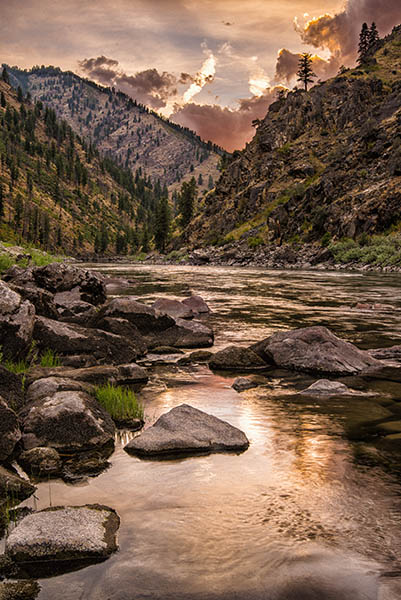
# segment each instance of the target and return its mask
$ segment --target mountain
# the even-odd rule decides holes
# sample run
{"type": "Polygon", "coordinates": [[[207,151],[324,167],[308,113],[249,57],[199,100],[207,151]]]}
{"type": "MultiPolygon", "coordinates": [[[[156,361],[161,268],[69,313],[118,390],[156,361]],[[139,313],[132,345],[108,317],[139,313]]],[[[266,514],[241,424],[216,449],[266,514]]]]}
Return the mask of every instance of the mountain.
{"type": "Polygon", "coordinates": [[[159,179],[162,185],[166,184],[172,189],[176,189],[181,180],[187,180],[194,176],[200,191],[209,189],[210,176],[213,181],[219,176],[217,168],[222,150],[210,142],[204,142],[193,132],[161,117],[125,94],[114,89],[102,87],[71,72],[65,72],[55,67],[33,67],[30,71],[7,66],[11,84],[17,89],[19,85],[25,94],[29,92],[34,100],[39,100],[54,109],[58,117],[63,119],[82,137],[93,142],[102,154],[113,157],[122,166],[151,177],[154,182],[159,179]]]}
{"type": "Polygon", "coordinates": [[[204,198],[200,212],[191,225],[190,242],[193,247],[230,245],[250,249],[266,247],[271,249],[282,244],[326,244],[343,238],[366,239],[375,234],[401,230],[401,25],[379,42],[372,57],[355,69],[341,69],[340,75],[314,86],[309,92],[294,90],[272,104],[265,118],[257,124],[255,136],[243,151],[235,153],[224,169],[215,189],[204,198]]]}
{"type": "Polygon", "coordinates": [[[17,94],[7,81],[0,79],[1,102],[0,107],[0,236],[1,241],[18,242],[23,241],[52,251],[57,250],[84,256],[97,251],[103,253],[121,253],[134,252],[147,243],[152,236],[157,208],[162,199],[167,197],[167,187],[152,183],[148,177],[133,174],[130,170],[120,166],[113,159],[102,156],[95,146],[76,134],[66,122],[57,119],[55,112],[40,101],[34,103],[24,97],[21,91],[17,94]]]}

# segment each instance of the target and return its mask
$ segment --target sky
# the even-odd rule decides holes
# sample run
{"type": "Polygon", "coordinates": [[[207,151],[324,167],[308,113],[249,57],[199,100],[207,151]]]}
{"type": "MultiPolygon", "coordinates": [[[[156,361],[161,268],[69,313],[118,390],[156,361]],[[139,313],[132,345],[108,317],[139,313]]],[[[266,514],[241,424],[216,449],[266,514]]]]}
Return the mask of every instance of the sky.
{"type": "Polygon", "coordinates": [[[282,87],[292,88],[296,83],[296,73],[299,53],[307,51],[312,54],[317,78],[324,79],[335,74],[341,65],[354,66],[359,31],[363,21],[376,22],[381,35],[387,34],[393,26],[401,23],[401,0],[113,0],[0,0],[1,10],[0,35],[0,61],[26,69],[38,64],[59,66],[105,85],[113,85],[157,111],[231,151],[242,148],[253,136],[252,120],[264,117],[268,107],[282,87]]]}

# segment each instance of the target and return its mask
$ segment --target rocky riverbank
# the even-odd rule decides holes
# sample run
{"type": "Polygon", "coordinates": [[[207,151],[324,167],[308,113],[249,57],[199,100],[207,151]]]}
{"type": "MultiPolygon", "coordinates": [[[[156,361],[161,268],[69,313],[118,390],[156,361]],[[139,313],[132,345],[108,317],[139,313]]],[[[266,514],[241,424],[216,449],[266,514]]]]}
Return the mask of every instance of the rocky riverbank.
{"type": "MultiPolygon", "coordinates": [[[[41,267],[11,267],[0,282],[0,341],[2,348],[2,363],[0,367],[0,510],[6,542],[6,554],[0,558],[0,575],[13,581],[39,573],[54,574],[106,559],[117,549],[118,516],[111,507],[99,505],[60,506],[47,511],[32,512],[13,508],[33,494],[37,481],[59,478],[72,484],[96,476],[109,467],[109,459],[114,450],[115,434],[121,426],[95,397],[96,385],[108,384],[152,391],[157,384],[156,369],[160,364],[172,369],[184,369],[198,363],[208,363],[210,369],[240,375],[232,387],[240,393],[253,387],[269,388],[269,381],[279,370],[285,378],[295,372],[306,373],[317,379],[312,386],[299,392],[301,397],[314,398],[365,397],[376,404],[375,419],[350,432],[356,439],[372,438],[385,450],[398,453],[401,447],[400,403],[393,399],[376,398],[368,389],[373,379],[401,383],[401,347],[363,351],[336,336],[324,327],[308,327],[277,333],[248,347],[234,345],[214,353],[208,350],[214,343],[214,334],[209,321],[209,307],[199,295],[179,299],[159,298],[150,306],[131,295],[110,297],[125,281],[105,277],[93,271],[66,264],[56,263],[41,267]],[[59,363],[45,366],[40,359],[49,352],[59,363]],[[16,364],[26,364],[23,374],[14,373],[16,364]],[[57,534],[60,525],[68,535],[61,537],[57,534]]],[[[126,444],[126,451],[143,459],[157,459],[217,452],[245,452],[249,445],[246,433],[226,422],[184,403],[164,414],[152,425],[147,424],[126,444]]],[[[136,420],[131,429],[140,429],[144,422],[136,420]]],[[[0,596],[6,588],[8,582],[0,585],[0,596]]],[[[32,597],[37,593],[37,586],[31,585],[32,597]]],[[[135,289],[135,281],[125,285],[135,289]]]]}

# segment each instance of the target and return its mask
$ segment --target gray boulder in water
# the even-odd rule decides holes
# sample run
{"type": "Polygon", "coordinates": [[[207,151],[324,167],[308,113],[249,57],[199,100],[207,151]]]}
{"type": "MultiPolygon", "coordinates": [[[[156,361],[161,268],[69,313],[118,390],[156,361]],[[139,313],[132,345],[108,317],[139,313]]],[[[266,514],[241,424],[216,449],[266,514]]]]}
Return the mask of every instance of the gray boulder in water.
{"type": "Polygon", "coordinates": [[[249,347],[269,364],[290,370],[339,376],[353,375],[361,372],[380,363],[367,352],[360,350],[354,345],[339,338],[325,327],[319,326],[314,326],[283,332],[279,332],[249,347]]]}
{"type": "Polygon", "coordinates": [[[192,454],[231,451],[243,451],[248,448],[249,442],[245,434],[240,430],[226,422],[188,405],[184,404],[174,408],[159,418],[154,425],[130,441],[125,448],[127,452],[144,457],[164,456],[182,454],[192,454]]]}
{"type": "Polygon", "coordinates": [[[60,561],[95,560],[104,559],[117,550],[116,534],[118,530],[120,521],[116,512],[109,507],[98,505],[88,505],[84,506],[72,506],[49,508],[26,516],[12,531],[7,539],[7,555],[17,563],[42,563],[60,561]]]}

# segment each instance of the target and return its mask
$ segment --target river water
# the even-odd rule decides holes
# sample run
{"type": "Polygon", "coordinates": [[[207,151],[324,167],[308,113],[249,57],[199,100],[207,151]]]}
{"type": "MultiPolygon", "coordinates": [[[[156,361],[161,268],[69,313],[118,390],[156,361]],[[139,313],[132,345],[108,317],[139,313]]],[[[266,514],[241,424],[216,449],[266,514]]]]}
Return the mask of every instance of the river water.
{"type": "MultiPolygon", "coordinates": [[[[268,385],[239,394],[230,387],[235,377],[212,374],[205,365],[185,368],[158,367],[157,382],[141,394],[147,423],[152,423],[159,415],[184,402],[222,418],[243,430],[250,440],[250,448],[242,454],[219,454],[175,460],[149,461],[129,456],[122,450],[127,436],[119,436],[109,470],[80,484],[70,485],[57,480],[40,484],[35,498],[25,503],[40,509],[50,505],[98,503],[114,507],[120,516],[119,552],[103,563],[57,577],[41,580],[40,600],[185,600],[341,600],[396,600],[401,598],[401,487],[398,474],[381,460],[380,450],[368,441],[349,441],[348,432],[365,419],[385,418],[389,412],[382,398],[401,399],[401,386],[372,382],[379,399],[301,399],[293,394],[313,382],[313,378],[277,371],[268,377],[268,385]]],[[[388,346],[401,342],[400,275],[272,271],[207,267],[96,265],[97,270],[131,279],[133,287],[117,289],[115,293],[132,293],[147,303],[160,296],[184,297],[192,291],[205,297],[214,312],[208,319],[216,331],[216,349],[234,342],[245,346],[278,330],[321,323],[362,348],[388,346]],[[381,305],[372,311],[351,308],[358,302],[381,305]]]]}

